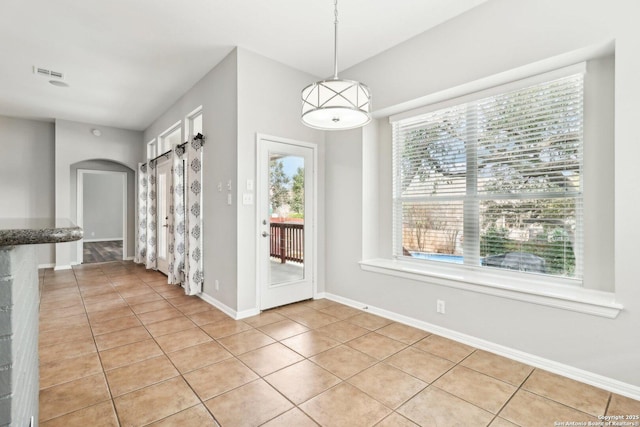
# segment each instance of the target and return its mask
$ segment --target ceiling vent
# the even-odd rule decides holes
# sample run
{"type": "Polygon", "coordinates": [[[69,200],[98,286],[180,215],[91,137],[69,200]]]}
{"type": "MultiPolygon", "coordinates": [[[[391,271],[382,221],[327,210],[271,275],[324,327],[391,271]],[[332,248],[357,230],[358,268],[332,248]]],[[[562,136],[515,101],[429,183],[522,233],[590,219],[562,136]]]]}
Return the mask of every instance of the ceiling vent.
{"type": "Polygon", "coordinates": [[[34,74],[49,78],[62,79],[64,79],[64,74],[61,72],[55,71],[40,67],[34,66],[33,67],[33,72],[34,74]]]}

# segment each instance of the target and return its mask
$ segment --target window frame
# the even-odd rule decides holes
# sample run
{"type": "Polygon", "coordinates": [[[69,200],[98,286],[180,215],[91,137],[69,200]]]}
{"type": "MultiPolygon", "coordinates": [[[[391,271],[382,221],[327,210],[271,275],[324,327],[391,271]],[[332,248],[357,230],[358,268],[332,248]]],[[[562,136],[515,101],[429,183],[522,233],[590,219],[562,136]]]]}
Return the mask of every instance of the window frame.
{"type": "MultiPolygon", "coordinates": [[[[473,238],[464,240],[463,264],[424,259],[417,259],[404,254],[404,225],[406,221],[403,208],[408,196],[402,194],[402,182],[398,177],[395,134],[392,139],[394,156],[393,165],[393,186],[392,255],[394,259],[410,263],[423,264],[432,268],[455,272],[459,269],[473,269],[476,273],[491,269],[493,275],[499,277],[504,274],[512,280],[522,276],[540,276],[528,279],[543,283],[551,283],[576,286],[583,286],[583,280],[581,267],[577,277],[572,277],[543,273],[528,272],[483,266],[479,263],[481,231],[478,224],[480,215],[479,204],[484,200],[503,200],[499,193],[492,199],[477,193],[479,170],[469,165],[477,165],[477,145],[466,146],[466,154],[467,160],[464,178],[467,188],[459,194],[442,194],[432,198],[427,195],[417,196],[415,204],[422,200],[428,204],[435,204],[459,201],[462,205],[464,214],[461,222],[464,226],[462,232],[473,238]]],[[[438,103],[390,117],[389,121],[393,125],[402,121],[409,122],[408,127],[416,126],[421,127],[420,123],[429,124],[421,118],[431,113],[458,108],[465,109],[465,115],[475,116],[475,110],[479,106],[474,102],[539,85],[543,85],[561,79],[582,75],[581,97],[584,99],[586,67],[586,61],[575,65],[530,77],[438,103]]],[[[580,216],[576,217],[578,245],[576,259],[577,264],[582,263],[584,245],[582,207],[584,194],[583,181],[581,172],[579,193],[574,199],[580,206],[580,216]]],[[[530,199],[533,193],[524,191],[513,199],[530,199]]],[[[541,199],[556,198],[551,193],[541,199]]],[[[580,151],[584,149],[584,138],[581,139],[580,151]]],[[[580,168],[584,173],[584,162],[580,160],[580,168]]],[[[581,111],[581,122],[584,122],[584,111],[581,111]]],[[[471,134],[472,139],[477,135],[471,134]]],[[[476,130],[473,125],[471,131],[476,130]]]]}
{"type": "Polygon", "coordinates": [[[204,126],[203,107],[199,106],[187,115],[185,119],[186,127],[186,132],[185,132],[187,136],[186,140],[188,141],[192,139],[197,135],[194,131],[194,123],[196,119],[200,117],[202,121],[202,132],[204,135],[204,126]]]}
{"type": "MultiPolygon", "coordinates": [[[[393,239],[383,238],[378,249],[363,246],[363,260],[358,263],[363,271],[406,279],[415,284],[421,282],[426,285],[439,287],[460,289],[478,294],[484,294],[608,318],[616,318],[624,307],[617,300],[614,289],[597,285],[589,288],[575,286],[572,279],[549,276],[526,275],[505,270],[483,271],[478,267],[452,268],[447,263],[429,262],[425,260],[396,259],[392,252],[393,239]]],[[[446,107],[522,87],[521,80],[526,79],[529,85],[575,74],[577,70],[591,70],[590,60],[604,57],[595,54],[592,58],[582,56],[583,63],[556,61],[556,69],[536,64],[489,77],[481,81],[473,81],[452,89],[432,94],[404,104],[407,109],[403,111],[396,107],[390,110],[389,121],[400,120],[446,107]]],[[[389,192],[389,212],[383,215],[389,222],[389,233],[393,228],[390,216],[392,210],[391,161],[381,163],[384,174],[390,181],[382,186],[389,192]]],[[[380,124],[379,130],[384,131],[384,144],[379,147],[391,156],[391,127],[380,124]]],[[[588,130],[587,113],[585,109],[585,146],[589,145],[593,151],[594,141],[588,130]]],[[[377,140],[376,132],[372,128],[363,135],[363,140],[377,140]]],[[[590,83],[585,85],[585,91],[593,90],[594,84],[589,72],[585,77],[590,83]]],[[[363,230],[376,231],[379,227],[368,221],[363,230]]],[[[375,159],[379,154],[367,151],[367,163],[375,159]]],[[[379,239],[367,240],[363,236],[363,245],[367,242],[375,244],[379,239]]],[[[601,187],[596,194],[610,194],[610,189],[604,193],[601,187]]],[[[589,92],[584,95],[587,102],[593,95],[589,92]]],[[[611,280],[609,276],[596,276],[600,279],[611,280]]],[[[593,117],[593,106],[588,109],[593,117]]],[[[596,75],[602,76],[603,68],[596,75]]],[[[588,276],[590,284],[592,273],[588,276]]],[[[587,152],[585,148],[585,165],[587,152]]]]}
{"type": "Polygon", "coordinates": [[[169,151],[173,150],[176,144],[168,143],[168,140],[170,136],[177,132],[180,132],[180,136],[178,139],[179,144],[182,140],[183,131],[182,126],[182,121],[178,121],[164,131],[158,136],[157,141],[158,141],[157,148],[158,152],[157,155],[160,155],[169,151]]]}

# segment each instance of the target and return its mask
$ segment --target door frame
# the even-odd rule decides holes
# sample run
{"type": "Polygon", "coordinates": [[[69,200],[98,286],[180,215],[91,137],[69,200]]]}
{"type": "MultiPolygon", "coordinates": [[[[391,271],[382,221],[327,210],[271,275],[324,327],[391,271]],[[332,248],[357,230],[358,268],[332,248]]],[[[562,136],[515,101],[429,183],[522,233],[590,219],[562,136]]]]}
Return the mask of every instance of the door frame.
{"type": "MultiPolygon", "coordinates": [[[[264,134],[260,133],[256,133],[256,179],[255,192],[256,196],[255,211],[256,229],[255,227],[256,257],[256,301],[258,310],[262,312],[262,292],[261,287],[262,281],[267,279],[262,277],[261,258],[261,243],[264,238],[261,236],[259,231],[262,225],[260,220],[263,207],[263,198],[260,192],[264,183],[262,178],[265,165],[262,164],[260,156],[263,141],[268,141],[292,145],[311,149],[313,169],[312,176],[314,189],[312,200],[312,205],[313,221],[310,232],[312,237],[312,266],[311,270],[312,278],[312,296],[317,296],[318,272],[318,173],[318,145],[314,143],[264,134]]],[[[305,222],[305,228],[308,226],[305,222]]]]}
{"type": "MultiPolygon", "coordinates": [[[[93,170],[94,169],[77,169],[76,184],[76,221],[78,226],[82,228],[84,221],[84,199],[83,195],[84,183],[84,174],[109,174],[121,176],[122,180],[123,212],[122,211],[123,245],[122,260],[126,260],[128,256],[127,249],[128,244],[127,223],[127,213],[128,209],[127,200],[128,200],[127,193],[127,172],[121,171],[93,170]]],[[[84,236],[77,244],[77,263],[82,265],[84,256],[83,248],[84,244],[84,236]]]]}
{"type": "MultiPolygon", "coordinates": [[[[160,251],[159,242],[160,241],[159,237],[164,220],[160,218],[159,214],[157,215],[156,224],[156,259],[156,270],[164,274],[169,275],[169,266],[171,262],[169,258],[169,247],[171,244],[171,240],[169,230],[174,224],[174,215],[167,209],[168,225],[166,235],[166,246],[164,249],[166,253],[167,267],[167,271],[166,273],[159,268],[159,255],[160,251]]],[[[167,208],[173,204],[171,189],[173,185],[173,157],[169,157],[168,159],[160,159],[156,164],[156,178],[158,175],[158,169],[161,167],[168,167],[169,171],[167,175],[168,180],[167,184],[165,197],[166,197],[167,208]]],[[[159,207],[160,198],[159,179],[155,182],[158,186],[156,190],[157,197],[156,198],[156,212],[160,212],[160,205],[159,207]]]]}

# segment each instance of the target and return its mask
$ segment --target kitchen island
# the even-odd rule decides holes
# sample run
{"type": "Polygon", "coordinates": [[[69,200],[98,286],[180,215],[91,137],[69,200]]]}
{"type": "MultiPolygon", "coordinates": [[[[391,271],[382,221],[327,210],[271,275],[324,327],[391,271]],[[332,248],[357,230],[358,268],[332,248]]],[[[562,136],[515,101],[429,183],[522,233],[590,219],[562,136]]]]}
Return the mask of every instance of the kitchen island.
{"type": "Polygon", "coordinates": [[[81,229],[68,220],[35,218],[35,219],[0,219],[0,426],[24,426],[37,425],[38,415],[39,376],[38,361],[38,318],[40,296],[36,250],[38,244],[76,241],[84,237],[81,229]]]}

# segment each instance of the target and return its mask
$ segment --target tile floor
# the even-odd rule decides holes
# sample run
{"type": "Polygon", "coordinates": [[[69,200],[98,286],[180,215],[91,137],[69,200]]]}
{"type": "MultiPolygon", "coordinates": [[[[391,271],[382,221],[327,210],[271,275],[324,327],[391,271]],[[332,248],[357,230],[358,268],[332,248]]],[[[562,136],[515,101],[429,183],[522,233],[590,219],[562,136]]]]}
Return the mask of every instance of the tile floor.
{"type": "Polygon", "coordinates": [[[71,426],[301,426],[553,426],[555,421],[596,421],[600,414],[640,414],[640,402],[580,383],[327,300],[308,301],[271,310],[238,322],[196,297],[185,297],[180,289],[166,284],[164,276],[129,263],[120,262],[85,266],[66,272],[41,271],[42,289],[40,320],[40,426],[71,426]]]}

